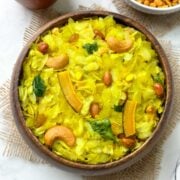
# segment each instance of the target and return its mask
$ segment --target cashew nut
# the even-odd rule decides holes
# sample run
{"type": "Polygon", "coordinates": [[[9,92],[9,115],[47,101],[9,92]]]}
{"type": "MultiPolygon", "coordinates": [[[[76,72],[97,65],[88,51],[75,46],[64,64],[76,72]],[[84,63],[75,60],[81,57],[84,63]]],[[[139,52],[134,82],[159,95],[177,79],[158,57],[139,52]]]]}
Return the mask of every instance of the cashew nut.
{"type": "Polygon", "coordinates": [[[106,39],[108,45],[110,49],[118,53],[124,52],[129,50],[129,48],[130,50],[133,44],[132,40],[128,39],[124,40],[120,40],[122,41],[116,39],[115,37],[109,37],[108,39],[107,37],[107,41],[106,39]]]}
{"type": "Polygon", "coordinates": [[[164,89],[162,85],[163,84],[157,83],[154,84],[154,89],[155,93],[157,96],[162,97],[164,93],[164,89]]]}
{"type": "Polygon", "coordinates": [[[61,54],[60,56],[56,57],[52,57],[48,58],[47,63],[46,61],[46,66],[52,68],[57,69],[64,68],[69,62],[69,58],[67,54],[61,54]]]}
{"type": "Polygon", "coordinates": [[[58,139],[62,140],[63,141],[69,146],[73,146],[75,145],[75,141],[76,141],[75,137],[72,131],[68,128],[64,126],[60,125],[57,125],[47,130],[47,132],[46,132],[44,137],[45,143],[48,146],[52,146],[55,140],[58,139]]]}

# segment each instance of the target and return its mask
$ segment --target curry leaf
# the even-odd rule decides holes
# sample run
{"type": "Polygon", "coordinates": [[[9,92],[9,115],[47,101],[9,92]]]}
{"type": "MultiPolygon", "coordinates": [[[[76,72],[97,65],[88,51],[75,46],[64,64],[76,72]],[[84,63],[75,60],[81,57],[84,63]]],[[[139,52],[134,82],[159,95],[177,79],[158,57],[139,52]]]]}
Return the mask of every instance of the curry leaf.
{"type": "Polygon", "coordinates": [[[159,74],[153,76],[153,80],[158,83],[163,84],[163,80],[161,78],[159,74]]]}
{"type": "Polygon", "coordinates": [[[100,134],[104,139],[109,139],[115,141],[116,141],[116,139],[113,133],[111,128],[111,124],[109,120],[108,119],[105,119],[101,120],[97,120],[89,121],[90,124],[93,130],[100,134]]]}
{"type": "Polygon", "coordinates": [[[44,94],[46,87],[44,83],[44,80],[39,76],[41,75],[37,75],[37,77],[36,75],[33,81],[33,91],[37,97],[42,97],[44,94]]]}
{"type": "Polygon", "coordinates": [[[98,50],[98,47],[97,42],[95,42],[91,44],[91,43],[84,44],[83,46],[84,50],[85,48],[88,53],[89,54],[94,54],[92,53],[98,50]]]}
{"type": "Polygon", "coordinates": [[[121,105],[114,105],[114,111],[118,112],[122,112],[123,111],[123,107],[125,106],[121,105]]]}

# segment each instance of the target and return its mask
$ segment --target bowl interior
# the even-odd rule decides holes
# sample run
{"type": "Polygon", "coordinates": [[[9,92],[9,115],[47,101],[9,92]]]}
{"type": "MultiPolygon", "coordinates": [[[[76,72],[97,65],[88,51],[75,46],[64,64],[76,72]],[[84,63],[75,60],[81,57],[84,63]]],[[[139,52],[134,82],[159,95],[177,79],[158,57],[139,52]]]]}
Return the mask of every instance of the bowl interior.
{"type": "Polygon", "coordinates": [[[48,23],[39,30],[27,44],[21,53],[16,63],[12,77],[11,84],[11,105],[14,117],[18,128],[25,140],[37,153],[48,161],[64,169],[79,173],[86,175],[97,175],[110,173],[119,170],[123,169],[131,165],[141,158],[150,151],[159,138],[169,118],[170,113],[172,105],[172,79],[171,72],[169,66],[168,61],[164,52],[160,45],[153,35],[141,25],[137,22],[131,19],[121,15],[114,13],[103,11],[93,11],[89,12],[76,12],[64,15],[57,18],[48,23]],[[84,18],[92,17],[96,16],[101,17],[109,16],[107,15],[112,15],[118,24],[119,23],[133,27],[138,30],[145,34],[148,40],[152,42],[152,46],[156,51],[159,57],[160,63],[164,72],[166,79],[166,87],[165,108],[163,113],[158,124],[153,133],[145,142],[141,147],[135,151],[116,161],[110,162],[104,164],[90,165],[71,161],[59,156],[52,152],[46,147],[40,143],[38,139],[34,136],[30,129],[26,127],[18,96],[18,87],[22,72],[22,64],[29,50],[30,45],[35,41],[37,37],[45,31],[52,28],[56,26],[62,26],[68,22],[66,21],[70,18],[77,20],[84,18]]]}

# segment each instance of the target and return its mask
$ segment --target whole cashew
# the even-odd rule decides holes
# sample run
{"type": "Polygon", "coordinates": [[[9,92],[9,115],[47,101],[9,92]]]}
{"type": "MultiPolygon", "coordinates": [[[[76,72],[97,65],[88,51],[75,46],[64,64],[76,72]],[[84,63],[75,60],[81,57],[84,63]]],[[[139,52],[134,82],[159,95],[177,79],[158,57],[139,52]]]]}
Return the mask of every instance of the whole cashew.
{"type": "Polygon", "coordinates": [[[124,52],[129,50],[129,48],[130,50],[133,44],[132,40],[128,39],[124,40],[120,40],[122,41],[116,39],[115,37],[110,37],[106,39],[108,45],[110,49],[118,53],[124,52]]]}
{"type": "Polygon", "coordinates": [[[47,132],[46,132],[44,137],[45,143],[48,146],[52,146],[55,140],[58,139],[62,140],[63,141],[69,146],[73,146],[75,145],[75,141],[76,141],[75,137],[72,131],[68,128],[64,126],[60,125],[57,125],[47,130],[47,132]]]}
{"type": "Polygon", "coordinates": [[[52,68],[57,69],[64,68],[69,62],[69,58],[67,54],[61,54],[60,56],[56,57],[52,57],[48,58],[47,63],[46,61],[46,66],[52,68]]]}

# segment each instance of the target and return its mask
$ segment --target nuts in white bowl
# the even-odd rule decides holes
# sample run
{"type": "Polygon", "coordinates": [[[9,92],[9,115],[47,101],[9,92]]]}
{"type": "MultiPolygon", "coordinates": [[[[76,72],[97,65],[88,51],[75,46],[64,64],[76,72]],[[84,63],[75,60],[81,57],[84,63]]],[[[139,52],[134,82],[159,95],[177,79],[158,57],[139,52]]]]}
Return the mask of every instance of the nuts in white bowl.
{"type": "Polygon", "coordinates": [[[145,13],[152,14],[162,15],[167,14],[174,13],[178,11],[180,11],[180,1],[178,0],[125,0],[127,4],[128,4],[135,9],[145,13]]]}

